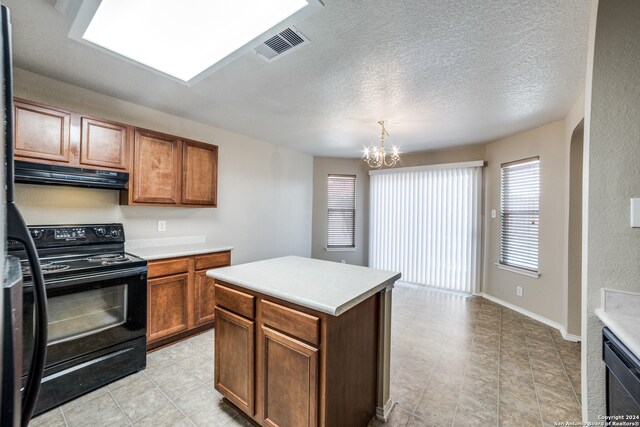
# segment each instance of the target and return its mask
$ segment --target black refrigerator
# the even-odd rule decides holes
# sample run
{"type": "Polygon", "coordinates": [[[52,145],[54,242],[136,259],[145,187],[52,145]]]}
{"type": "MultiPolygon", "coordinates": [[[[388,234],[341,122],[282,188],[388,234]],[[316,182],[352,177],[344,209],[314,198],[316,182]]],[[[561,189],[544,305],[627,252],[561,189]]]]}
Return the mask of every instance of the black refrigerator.
{"type": "Polygon", "coordinates": [[[2,274],[3,291],[0,295],[0,328],[2,332],[0,360],[2,365],[0,376],[0,425],[4,427],[26,426],[30,421],[38,394],[43,374],[46,355],[47,333],[47,317],[46,294],[43,277],[34,243],[14,200],[14,167],[13,156],[14,122],[10,15],[6,6],[0,5],[1,42],[2,50],[0,57],[0,76],[2,80],[2,119],[0,125],[0,132],[5,140],[1,148],[4,168],[0,168],[0,200],[2,204],[0,215],[0,237],[2,245],[0,252],[0,270],[2,274]],[[7,255],[7,244],[9,240],[20,242],[25,248],[32,275],[35,299],[34,322],[34,346],[26,381],[22,383],[23,361],[22,333],[23,322],[22,315],[22,301],[23,289],[21,267],[17,259],[7,255]]]}

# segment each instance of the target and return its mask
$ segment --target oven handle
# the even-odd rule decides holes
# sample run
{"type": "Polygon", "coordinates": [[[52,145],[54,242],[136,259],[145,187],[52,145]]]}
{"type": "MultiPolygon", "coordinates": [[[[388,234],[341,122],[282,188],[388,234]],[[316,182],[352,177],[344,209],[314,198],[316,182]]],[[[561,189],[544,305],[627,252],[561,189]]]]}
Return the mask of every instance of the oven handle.
{"type": "Polygon", "coordinates": [[[115,279],[140,275],[144,275],[146,280],[147,267],[142,267],[130,268],[106,273],[90,274],[78,276],[74,276],[69,278],[61,278],[54,280],[47,281],[47,289],[53,289],[65,286],[88,283],[94,281],[101,281],[115,279]]]}
{"type": "Polygon", "coordinates": [[[44,371],[47,349],[47,331],[48,325],[46,291],[44,280],[36,249],[27,227],[21,215],[14,202],[10,202],[6,204],[7,212],[7,239],[17,240],[24,245],[32,273],[32,278],[34,285],[34,303],[35,307],[34,338],[33,353],[23,396],[21,424],[27,426],[31,418],[37,400],[44,371]]]}

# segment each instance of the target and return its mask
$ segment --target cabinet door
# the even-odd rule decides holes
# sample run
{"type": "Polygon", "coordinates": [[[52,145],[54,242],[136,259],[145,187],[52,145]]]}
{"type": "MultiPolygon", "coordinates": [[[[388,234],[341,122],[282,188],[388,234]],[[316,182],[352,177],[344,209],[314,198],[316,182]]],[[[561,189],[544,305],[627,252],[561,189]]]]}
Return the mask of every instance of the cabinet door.
{"type": "Polygon", "coordinates": [[[129,161],[129,147],[127,135],[127,127],[120,124],[83,117],[81,120],[81,131],[80,164],[85,165],[97,166],[120,170],[124,170],[128,169],[129,161]]]}
{"type": "Polygon", "coordinates": [[[213,321],[215,316],[215,295],[214,290],[215,284],[215,280],[206,276],[206,270],[204,271],[197,271],[195,277],[195,322],[196,326],[213,321]]]}
{"type": "Polygon", "coordinates": [[[214,376],[215,388],[239,408],[249,415],[254,416],[254,322],[232,313],[219,307],[215,307],[216,316],[214,362],[214,376]]]}
{"type": "Polygon", "coordinates": [[[217,146],[191,141],[183,141],[182,199],[182,203],[199,205],[216,206],[217,192],[217,146]]]}
{"type": "Polygon", "coordinates": [[[179,200],[180,160],[179,141],[173,137],[142,130],[136,129],[134,145],[135,146],[134,163],[133,201],[139,203],[170,204],[176,204],[179,200]]]}
{"type": "Polygon", "coordinates": [[[263,411],[262,417],[266,425],[283,427],[288,426],[317,426],[318,396],[318,349],[267,327],[263,325],[260,330],[262,347],[262,381],[261,385],[262,391],[261,400],[263,411]]]}
{"type": "Polygon", "coordinates": [[[189,325],[189,274],[178,275],[148,280],[148,315],[147,334],[148,342],[156,340],[188,329],[189,325]]]}
{"type": "Polygon", "coordinates": [[[70,163],[70,129],[71,113],[64,111],[15,100],[15,155],[17,159],[29,161],[42,160],[46,163],[70,163]]]}

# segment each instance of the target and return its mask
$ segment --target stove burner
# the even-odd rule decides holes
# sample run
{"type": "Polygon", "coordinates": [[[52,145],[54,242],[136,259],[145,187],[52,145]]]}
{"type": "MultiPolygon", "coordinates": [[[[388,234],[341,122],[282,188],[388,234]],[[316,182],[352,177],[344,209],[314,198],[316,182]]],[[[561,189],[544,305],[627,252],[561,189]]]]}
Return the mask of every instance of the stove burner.
{"type": "Polygon", "coordinates": [[[91,262],[100,262],[104,264],[106,262],[113,263],[118,262],[128,262],[129,260],[127,257],[121,254],[106,254],[102,255],[97,255],[88,257],[84,260],[91,262]]]}
{"type": "Polygon", "coordinates": [[[69,265],[59,264],[48,264],[42,266],[42,272],[45,273],[59,271],[65,270],[71,267],[69,265]]]}
{"type": "MultiPolygon", "coordinates": [[[[25,261],[21,261],[21,272],[24,274],[29,274],[30,272],[30,268],[29,264],[25,261]]],[[[40,261],[40,265],[44,273],[44,268],[52,265],[54,263],[52,262],[46,262],[40,261]]]]}
{"type": "Polygon", "coordinates": [[[105,266],[110,265],[126,263],[127,263],[131,261],[130,259],[124,256],[119,256],[121,257],[104,260],[100,263],[105,266]]]}

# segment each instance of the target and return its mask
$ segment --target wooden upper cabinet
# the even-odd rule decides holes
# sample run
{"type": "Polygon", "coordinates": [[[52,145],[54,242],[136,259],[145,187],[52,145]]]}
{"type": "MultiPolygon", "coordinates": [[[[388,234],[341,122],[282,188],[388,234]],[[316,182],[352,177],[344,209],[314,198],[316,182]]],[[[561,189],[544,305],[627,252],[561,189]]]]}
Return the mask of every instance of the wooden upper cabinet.
{"type": "Polygon", "coordinates": [[[184,141],[182,145],[182,196],[181,200],[183,204],[205,205],[216,206],[217,190],[217,165],[218,153],[217,146],[193,141],[184,141]]]}
{"type": "Polygon", "coordinates": [[[133,176],[129,189],[121,192],[121,204],[169,205],[195,207],[216,207],[217,199],[217,175],[218,147],[214,145],[188,140],[173,136],[141,129],[134,129],[134,141],[133,176]]]}
{"type": "Polygon", "coordinates": [[[71,113],[66,111],[31,103],[15,100],[15,156],[17,160],[35,161],[39,160],[43,163],[69,163],[71,159],[70,140],[71,113]]]}
{"type": "Polygon", "coordinates": [[[126,126],[116,123],[94,119],[86,117],[81,117],[81,130],[80,165],[97,166],[116,169],[128,170],[130,152],[129,148],[128,129],[126,126]]]}
{"type": "Polygon", "coordinates": [[[180,141],[174,137],[154,132],[136,129],[134,144],[135,148],[133,186],[133,202],[140,203],[165,204],[177,204],[180,199],[179,194],[180,169],[180,141]]]}
{"type": "Polygon", "coordinates": [[[125,172],[129,171],[131,156],[131,145],[129,137],[129,127],[118,123],[86,117],[76,113],[20,99],[14,99],[15,117],[15,156],[17,160],[48,164],[59,164],[68,166],[110,170],[125,172]]]}

